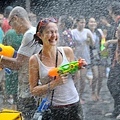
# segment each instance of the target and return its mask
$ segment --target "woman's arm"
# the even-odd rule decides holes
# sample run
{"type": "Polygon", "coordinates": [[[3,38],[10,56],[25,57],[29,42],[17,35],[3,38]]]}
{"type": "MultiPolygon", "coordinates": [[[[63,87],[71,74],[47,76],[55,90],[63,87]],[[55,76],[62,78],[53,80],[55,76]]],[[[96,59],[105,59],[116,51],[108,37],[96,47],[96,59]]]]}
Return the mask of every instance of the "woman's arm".
{"type": "Polygon", "coordinates": [[[75,60],[74,55],[73,49],[70,47],[63,47],[65,54],[69,62],[70,62],[75,60]]]}
{"type": "Polygon", "coordinates": [[[87,40],[89,44],[89,45],[94,46],[95,42],[95,41],[91,32],[91,31],[87,33],[87,40]]]}
{"type": "MultiPolygon", "coordinates": [[[[2,59],[0,61],[0,68],[10,68],[14,70],[18,70],[24,63],[24,62],[29,60],[29,57],[25,56],[21,54],[18,54],[17,52],[17,57],[16,58],[12,58],[4,56],[2,56],[2,59]]],[[[1,59],[1,55],[0,57],[1,59]]]]}
{"type": "Polygon", "coordinates": [[[116,44],[118,40],[116,39],[112,40],[107,40],[104,44],[105,47],[107,47],[111,44],[116,44]]]}
{"type": "Polygon", "coordinates": [[[43,85],[38,85],[39,75],[39,65],[35,55],[34,55],[30,57],[29,62],[29,78],[30,90],[33,95],[37,96],[41,96],[47,93],[49,88],[49,90],[53,90],[56,86],[63,84],[64,84],[64,83],[67,78],[66,76],[59,76],[55,78],[57,79],[53,80],[52,78],[51,82],[48,83],[43,85]]]}

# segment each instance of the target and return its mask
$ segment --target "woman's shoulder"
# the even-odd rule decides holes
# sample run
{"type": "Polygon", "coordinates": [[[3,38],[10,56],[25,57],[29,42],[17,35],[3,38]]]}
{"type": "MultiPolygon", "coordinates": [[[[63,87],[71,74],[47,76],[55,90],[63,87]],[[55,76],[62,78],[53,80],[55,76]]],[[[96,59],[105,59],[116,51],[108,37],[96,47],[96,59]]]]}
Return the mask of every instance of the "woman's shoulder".
{"type": "Polygon", "coordinates": [[[73,49],[72,48],[68,46],[63,46],[65,47],[58,47],[59,50],[63,50],[65,54],[65,55],[69,56],[69,55],[73,54],[73,49]]]}
{"type": "Polygon", "coordinates": [[[38,58],[38,53],[37,53],[33,55],[29,58],[29,61],[34,63],[35,62],[39,60],[37,60],[38,58]]]}

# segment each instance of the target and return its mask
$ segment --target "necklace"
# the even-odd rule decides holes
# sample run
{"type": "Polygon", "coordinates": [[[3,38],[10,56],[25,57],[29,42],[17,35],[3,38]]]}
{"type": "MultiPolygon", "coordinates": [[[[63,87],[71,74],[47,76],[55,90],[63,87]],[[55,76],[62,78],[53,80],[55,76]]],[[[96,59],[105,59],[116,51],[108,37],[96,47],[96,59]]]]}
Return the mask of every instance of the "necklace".
{"type": "MultiPolygon", "coordinates": [[[[55,66],[57,66],[58,56],[58,49],[56,49],[56,55],[55,66]]],[[[39,53],[40,57],[40,60],[43,61],[43,54],[42,49],[39,53]]]]}

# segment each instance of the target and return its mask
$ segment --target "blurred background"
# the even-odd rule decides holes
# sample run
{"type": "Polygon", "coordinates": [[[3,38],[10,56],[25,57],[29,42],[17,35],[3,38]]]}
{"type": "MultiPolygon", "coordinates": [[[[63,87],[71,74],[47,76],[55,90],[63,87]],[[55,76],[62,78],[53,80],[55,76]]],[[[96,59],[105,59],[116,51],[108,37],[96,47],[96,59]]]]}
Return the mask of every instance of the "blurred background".
{"type": "MultiPolygon", "coordinates": [[[[5,7],[9,5],[14,6],[12,7],[19,5],[25,8],[28,12],[32,12],[42,17],[45,16],[45,17],[50,15],[58,17],[60,15],[65,14],[69,14],[74,17],[75,17],[81,14],[88,17],[89,16],[96,16],[96,18],[99,18],[101,16],[108,16],[107,10],[107,6],[114,0],[3,0],[5,1],[0,1],[0,5],[3,7],[0,7],[0,12],[3,13],[5,7]]],[[[118,1],[120,0],[115,0],[118,1]]]]}

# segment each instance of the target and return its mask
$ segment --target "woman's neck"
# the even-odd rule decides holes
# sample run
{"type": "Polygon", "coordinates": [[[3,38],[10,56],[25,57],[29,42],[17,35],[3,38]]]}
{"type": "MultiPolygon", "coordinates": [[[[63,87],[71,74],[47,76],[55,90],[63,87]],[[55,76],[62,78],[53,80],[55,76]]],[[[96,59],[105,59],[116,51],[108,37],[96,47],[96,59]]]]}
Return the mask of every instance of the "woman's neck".
{"type": "Polygon", "coordinates": [[[77,30],[81,32],[82,32],[84,28],[81,28],[77,27],[77,30]]]}
{"type": "Polygon", "coordinates": [[[90,29],[93,34],[95,31],[95,29],[90,29]]]}
{"type": "Polygon", "coordinates": [[[43,46],[42,53],[43,55],[49,58],[53,58],[56,57],[57,48],[55,47],[49,48],[45,47],[45,50],[43,46]],[[47,49],[46,50],[46,48],[47,48],[47,49]]]}
{"type": "Polygon", "coordinates": [[[56,56],[58,59],[58,50],[57,49],[53,50],[47,50],[49,49],[45,50],[47,49],[42,49],[42,51],[40,53],[40,58],[44,65],[51,67],[56,65],[56,56]]]}

